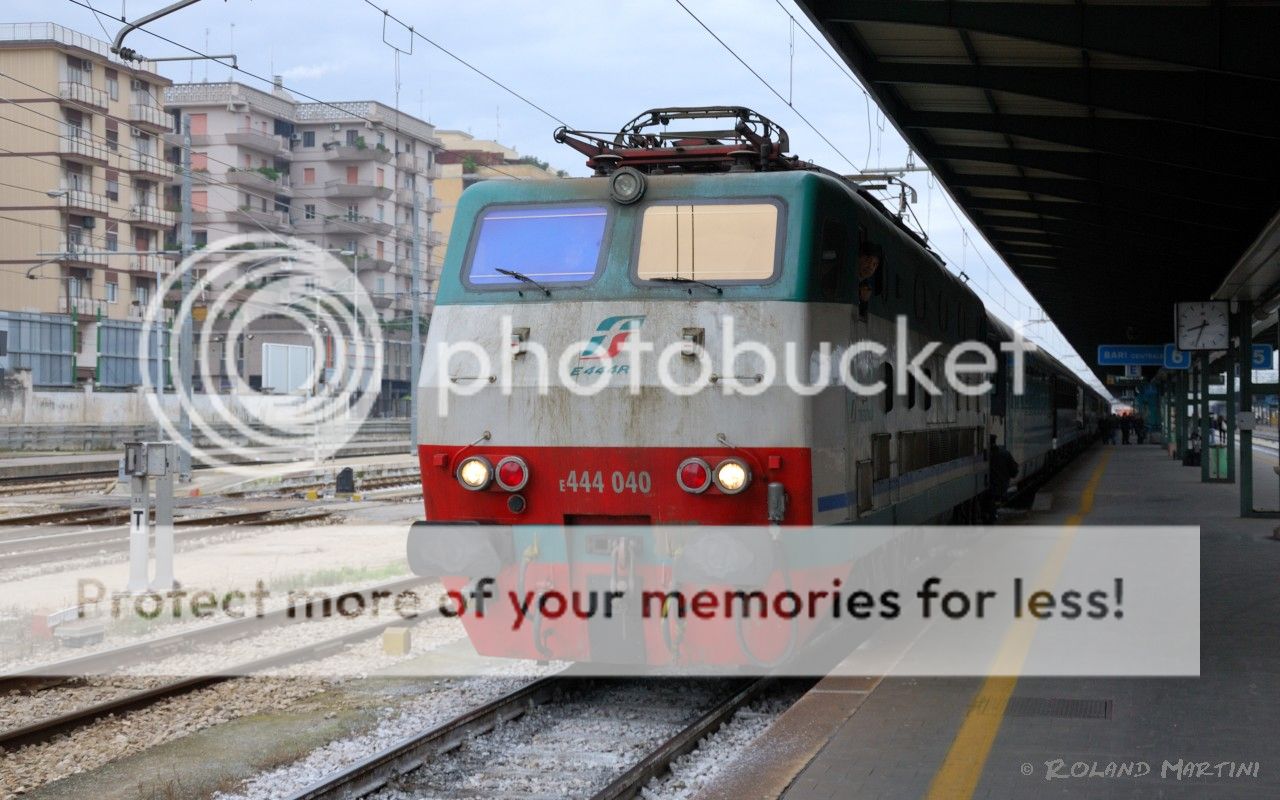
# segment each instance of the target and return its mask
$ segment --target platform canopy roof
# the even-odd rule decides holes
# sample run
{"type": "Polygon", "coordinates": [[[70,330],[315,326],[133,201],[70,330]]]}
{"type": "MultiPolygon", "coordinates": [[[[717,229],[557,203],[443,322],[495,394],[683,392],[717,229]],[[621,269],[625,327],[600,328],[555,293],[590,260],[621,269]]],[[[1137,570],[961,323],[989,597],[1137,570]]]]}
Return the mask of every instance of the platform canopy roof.
{"type": "Polygon", "coordinates": [[[1215,295],[1267,299],[1280,290],[1280,263],[1272,253],[1275,275],[1254,269],[1244,281],[1242,260],[1266,261],[1265,231],[1280,209],[1280,3],[1221,0],[1005,2],[1001,0],[797,0],[867,87],[905,138],[935,171],[984,234],[1090,364],[1100,343],[1160,343],[1173,341],[1173,302],[1215,295]]]}

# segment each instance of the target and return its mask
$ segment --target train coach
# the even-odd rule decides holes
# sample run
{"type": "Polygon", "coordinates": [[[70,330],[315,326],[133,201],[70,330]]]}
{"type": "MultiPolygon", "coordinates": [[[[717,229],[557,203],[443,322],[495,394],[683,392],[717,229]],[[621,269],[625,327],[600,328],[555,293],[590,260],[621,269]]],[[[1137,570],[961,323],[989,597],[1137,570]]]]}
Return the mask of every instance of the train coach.
{"type": "MultiPolygon", "coordinates": [[[[1021,467],[1016,480],[1029,483],[1093,439],[1104,402],[1068,370],[1044,353],[1030,352],[1020,370],[1001,345],[1017,339],[927,247],[858,184],[789,156],[785,131],[743,107],[649,110],[609,140],[561,129],[556,136],[585,154],[598,175],[585,179],[477,182],[459,200],[420,377],[419,442],[425,520],[410,531],[409,554],[414,571],[461,585],[483,573],[514,586],[577,585],[667,566],[679,544],[625,541],[598,532],[605,526],[810,526],[967,521],[1004,498],[991,496],[992,453],[1003,447],[1021,467]],[[987,391],[969,393],[943,381],[948,353],[975,341],[997,353],[987,391]],[[861,385],[884,384],[883,392],[856,392],[821,369],[824,352],[861,385]],[[722,130],[672,131],[669,125],[728,118],[733,126],[722,130]],[[486,526],[470,535],[460,523],[486,526]]],[[[465,623],[480,652],[521,657],[594,659],[589,637],[510,636],[503,619],[471,619],[465,623]]],[[[638,658],[660,664],[671,653],[655,654],[652,638],[638,658]]]]}

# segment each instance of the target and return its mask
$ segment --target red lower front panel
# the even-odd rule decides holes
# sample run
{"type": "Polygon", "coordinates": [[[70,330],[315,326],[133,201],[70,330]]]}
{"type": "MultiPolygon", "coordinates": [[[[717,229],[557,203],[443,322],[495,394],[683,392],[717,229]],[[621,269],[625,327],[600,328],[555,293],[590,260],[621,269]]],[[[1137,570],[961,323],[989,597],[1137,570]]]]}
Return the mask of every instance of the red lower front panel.
{"type": "Polygon", "coordinates": [[[783,525],[811,525],[811,465],[809,448],[687,448],[467,447],[423,444],[419,448],[426,519],[434,521],[475,521],[498,524],[767,524],[767,484],[781,482],[787,491],[788,506],[783,525]],[[512,494],[494,485],[482,491],[471,491],[460,485],[455,472],[463,459],[478,454],[495,466],[504,456],[521,456],[529,466],[529,481],[518,494],[524,499],[524,511],[515,514],[508,505],[512,494]],[[675,477],[680,463],[689,457],[701,457],[713,468],[726,458],[737,457],[748,463],[752,476],[748,487],[738,494],[724,495],[714,485],[701,494],[691,494],[681,489],[675,477]]]}
{"type": "MultiPolygon", "coordinates": [[[[596,526],[642,526],[617,529],[620,541],[646,526],[767,525],[767,484],[782,483],[788,499],[783,525],[809,525],[812,521],[810,450],[806,448],[660,448],[462,447],[425,444],[419,450],[427,520],[438,523],[469,522],[515,527],[513,558],[496,573],[483,617],[472,604],[462,618],[472,642],[480,654],[518,658],[628,663],[728,665],[770,662],[809,638],[813,621],[753,620],[741,623],[718,616],[703,619],[690,612],[681,621],[672,605],[644,599],[644,592],[698,591],[674,584],[671,555],[678,550],[662,533],[643,534],[623,556],[628,594],[609,625],[600,625],[602,592],[616,585],[620,571],[609,532],[596,526]],[[745,490],[729,496],[713,486],[698,494],[687,493],[677,481],[677,468],[691,456],[703,459],[713,469],[726,458],[737,457],[750,467],[751,479],[745,490]],[[508,492],[495,485],[473,492],[459,484],[456,473],[461,461],[480,454],[496,467],[503,457],[518,456],[528,464],[529,480],[520,492],[508,492]],[[532,546],[519,526],[556,526],[532,546]],[[523,499],[523,510],[516,514],[508,503],[514,494],[523,499]],[[592,601],[597,604],[595,622],[589,613],[592,601]]],[[[840,573],[841,565],[825,565],[814,573],[813,565],[806,565],[804,578],[792,570],[790,580],[802,584],[840,573]]],[[[474,590],[476,575],[444,578],[447,589],[464,595],[474,590]]],[[[785,585],[781,570],[769,579],[775,588],[785,585]]],[[[704,586],[696,588],[723,592],[726,587],[704,586]]]]}

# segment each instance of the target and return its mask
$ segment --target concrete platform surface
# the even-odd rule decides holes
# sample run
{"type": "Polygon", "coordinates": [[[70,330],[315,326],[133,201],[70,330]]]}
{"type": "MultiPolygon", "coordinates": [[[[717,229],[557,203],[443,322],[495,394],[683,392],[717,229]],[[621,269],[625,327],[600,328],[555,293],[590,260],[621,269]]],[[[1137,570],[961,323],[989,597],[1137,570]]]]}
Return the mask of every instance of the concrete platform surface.
{"type": "MultiPolygon", "coordinates": [[[[1280,542],[1270,538],[1275,521],[1238,518],[1238,486],[1199,483],[1199,469],[1181,467],[1156,446],[1097,446],[1059,474],[1043,492],[1053,498],[1046,510],[1031,513],[1029,524],[1062,524],[1074,516],[1085,525],[1201,525],[1201,677],[1193,679],[1147,678],[894,678],[833,688],[829,678],[780,718],[716,784],[696,796],[701,800],[893,798],[1214,798],[1280,798],[1280,575],[1280,542]],[[1091,509],[1081,502],[1087,483],[1100,471],[1091,509]]],[[[1255,459],[1270,472],[1276,456],[1257,453],[1255,459]]]]}

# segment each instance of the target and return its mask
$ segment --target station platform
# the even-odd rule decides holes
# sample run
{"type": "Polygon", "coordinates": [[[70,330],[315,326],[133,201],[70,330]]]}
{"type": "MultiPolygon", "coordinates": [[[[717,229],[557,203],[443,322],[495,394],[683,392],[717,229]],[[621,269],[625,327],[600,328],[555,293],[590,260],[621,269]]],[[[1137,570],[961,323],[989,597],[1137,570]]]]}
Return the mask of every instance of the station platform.
{"type": "MultiPolygon", "coordinates": [[[[1201,676],[1194,679],[1148,678],[826,678],[781,717],[719,781],[695,796],[701,800],[829,800],[851,798],[937,798],[942,799],[1047,797],[1280,798],[1280,634],[1280,542],[1271,538],[1275,520],[1239,518],[1236,484],[1201,484],[1199,468],[1184,467],[1156,445],[1097,445],[1068,466],[1045,487],[1028,524],[1197,525],[1201,527],[1201,676]],[[1151,772],[1141,777],[1071,776],[1073,771],[1104,772],[1109,763],[1147,762],[1151,772]]],[[[1275,501],[1275,451],[1254,451],[1260,502],[1275,501]]]]}

